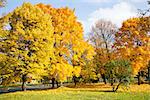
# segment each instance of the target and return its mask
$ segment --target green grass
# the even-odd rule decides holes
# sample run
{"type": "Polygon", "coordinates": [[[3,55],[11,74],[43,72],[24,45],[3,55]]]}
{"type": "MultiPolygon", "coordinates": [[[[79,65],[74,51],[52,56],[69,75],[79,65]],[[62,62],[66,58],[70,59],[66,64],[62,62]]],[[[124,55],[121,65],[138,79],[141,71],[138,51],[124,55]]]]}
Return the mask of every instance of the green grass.
{"type": "MultiPolygon", "coordinates": [[[[146,86],[146,88],[144,91],[142,88],[144,87],[140,85],[142,91],[137,91],[136,92],[136,88],[129,91],[123,91],[119,90],[117,93],[109,92],[102,92],[104,89],[104,87],[102,88],[97,87],[93,88],[86,87],[82,88],[69,88],[63,87],[56,89],[50,90],[32,91],[19,92],[3,94],[0,95],[0,100],[150,100],[150,92],[149,90],[147,91],[146,89],[148,89],[150,86],[146,86]]],[[[137,90],[139,90],[140,88],[137,88],[137,90]]]]}

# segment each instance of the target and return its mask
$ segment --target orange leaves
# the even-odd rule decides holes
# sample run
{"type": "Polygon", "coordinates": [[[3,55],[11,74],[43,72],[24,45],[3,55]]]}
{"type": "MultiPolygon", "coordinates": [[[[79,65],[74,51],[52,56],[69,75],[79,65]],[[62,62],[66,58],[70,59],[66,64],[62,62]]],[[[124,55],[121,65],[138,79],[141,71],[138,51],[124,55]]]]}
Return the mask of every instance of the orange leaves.
{"type": "Polygon", "coordinates": [[[150,47],[148,42],[150,38],[148,34],[149,34],[148,31],[150,23],[148,21],[149,18],[148,17],[144,17],[142,18],[132,18],[125,21],[120,29],[121,34],[116,34],[115,36],[116,38],[115,47],[119,49],[117,49],[118,54],[120,54],[123,58],[130,59],[132,61],[132,65],[134,72],[135,75],[141,68],[146,67],[147,62],[150,60],[150,55],[149,53],[150,47]]]}
{"type": "Polygon", "coordinates": [[[92,59],[92,55],[93,53],[92,49],[93,49],[88,43],[84,41],[83,34],[83,29],[81,23],[77,21],[77,17],[75,16],[74,11],[68,8],[69,7],[61,8],[54,8],[48,5],[41,4],[37,4],[39,5],[35,5],[45,12],[45,14],[47,14],[51,16],[52,21],[52,25],[54,28],[53,39],[54,37],[54,46],[55,52],[54,50],[55,61],[51,61],[53,62],[55,66],[52,66],[52,69],[56,69],[50,73],[59,77],[57,79],[63,81],[68,77],[70,77],[73,76],[68,73],[72,72],[77,76],[81,75],[80,74],[80,69],[83,65],[84,60],[82,59],[83,55],[88,59],[92,59]],[[70,68],[74,67],[73,68],[73,69],[70,68]],[[86,54],[85,52],[86,50],[86,54]],[[90,54],[91,52],[92,54],[90,54]],[[67,68],[67,72],[66,70],[67,68]]]}
{"type": "Polygon", "coordinates": [[[144,67],[143,63],[141,62],[132,62],[133,73],[134,75],[138,73],[139,70],[143,67],[144,67]]]}
{"type": "Polygon", "coordinates": [[[139,18],[130,18],[132,19],[128,19],[128,20],[123,22],[122,29],[124,29],[128,30],[128,28],[132,29],[136,29],[138,26],[138,24],[140,20],[139,18]]]}
{"type": "Polygon", "coordinates": [[[50,13],[48,12],[52,10],[49,9],[54,9],[50,6],[52,5],[45,5],[41,3],[40,3],[35,6],[38,6],[40,8],[42,8],[45,13],[50,13]]]}

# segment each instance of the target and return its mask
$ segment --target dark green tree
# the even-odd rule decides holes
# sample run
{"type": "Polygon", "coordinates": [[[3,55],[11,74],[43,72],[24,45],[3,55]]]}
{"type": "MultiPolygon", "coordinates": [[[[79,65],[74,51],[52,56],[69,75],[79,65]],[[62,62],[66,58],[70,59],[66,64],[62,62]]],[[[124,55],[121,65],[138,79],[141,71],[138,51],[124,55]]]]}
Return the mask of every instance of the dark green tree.
{"type": "Polygon", "coordinates": [[[129,84],[132,73],[132,70],[130,61],[125,60],[121,59],[122,60],[113,60],[105,64],[105,67],[107,71],[106,72],[107,77],[109,78],[109,82],[110,82],[113,88],[113,90],[115,93],[118,89],[120,85],[125,85],[129,84]]]}

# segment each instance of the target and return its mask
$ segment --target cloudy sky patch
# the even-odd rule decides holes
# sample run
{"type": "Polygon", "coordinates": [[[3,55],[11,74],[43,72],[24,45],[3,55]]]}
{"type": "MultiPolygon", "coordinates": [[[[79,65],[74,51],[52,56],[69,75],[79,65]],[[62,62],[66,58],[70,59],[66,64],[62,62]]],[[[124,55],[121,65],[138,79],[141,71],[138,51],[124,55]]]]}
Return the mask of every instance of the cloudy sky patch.
{"type": "Polygon", "coordinates": [[[119,27],[120,27],[122,22],[127,19],[133,17],[137,15],[137,9],[145,9],[149,8],[149,5],[147,5],[147,0],[7,0],[8,2],[5,8],[0,8],[0,15],[2,15],[2,13],[7,13],[13,11],[17,6],[21,6],[23,3],[24,2],[29,2],[33,4],[41,3],[48,4],[52,5],[52,6],[57,8],[61,7],[65,7],[67,6],[72,9],[76,8],[75,13],[81,23],[83,23],[84,31],[85,35],[89,32],[92,25],[96,20],[100,19],[104,19],[112,21],[115,24],[119,27]]]}

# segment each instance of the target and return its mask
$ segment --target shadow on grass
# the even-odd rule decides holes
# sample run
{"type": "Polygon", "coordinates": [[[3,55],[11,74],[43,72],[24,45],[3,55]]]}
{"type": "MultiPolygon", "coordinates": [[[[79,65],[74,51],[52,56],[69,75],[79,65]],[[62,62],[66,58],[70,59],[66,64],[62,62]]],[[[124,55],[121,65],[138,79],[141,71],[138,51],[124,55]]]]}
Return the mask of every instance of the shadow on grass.
{"type": "MultiPolygon", "coordinates": [[[[18,87],[14,89],[6,89],[8,90],[4,89],[0,89],[0,94],[12,93],[17,92],[25,92],[23,91],[22,90],[20,87],[18,87]]],[[[58,89],[56,88],[46,87],[48,88],[27,88],[26,91],[40,91],[51,90],[58,89]]]]}
{"type": "MultiPolygon", "coordinates": [[[[110,90],[88,90],[84,89],[86,90],[66,90],[69,91],[75,91],[88,92],[103,92],[114,93],[114,91],[110,90]]],[[[26,92],[21,90],[22,89],[14,89],[12,90],[11,88],[11,90],[0,92],[0,94],[5,94],[19,92],[26,92]]],[[[45,89],[28,89],[25,91],[40,91],[51,90],[58,89],[56,88],[45,88],[47,89],[43,88],[45,89]]],[[[120,91],[119,90],[119,92],[120,92],[120,91]]]]}
{"type": "MultiPolygon", "coordinates": [[[[95,87],[96,85],[92,85],[91,84],[87,85],[82,85],[82,87],[80,87],[80,84],[79,87],[75,87],[74,85],[67,85],[64,87],[71,88],[66,90],[67,91],[79,91],[88,92],[86,91],[93,92],[115,92],[113,91],[112,91],[110,86],[102,85],[97,85],[99,86],[101,87],[95,87]],[[104,89],[104,88],[107,90],[96,90],[102,88],[104,89]],[[89,89],[89,88],[93,88],[94,89],[89,89]],[[83,89],[79,89],[81,88],[85,88],[83,89]],[[102,87],[103,86],[105,87],[102,87]]],[[[59,89],[57,88],[52,88],[49,86],[42,86],[44,87],[40,86],[42,87],[38,86],[40,87],[27,87],[27,89],[25,90],[30,91],[43,91],[48,90],[59,89]]],[[[9,89],[5,89],[7,88],[0,89],[0,94],[3,94],[17,92],[22,92],[20,91],[25,92],[23,91],[22,91],[20,86],[18,87],[11,88],[9,89]]]]}
{"type": "Polygon", "coordinates": [[[84,89],[86,90],[69,90],[72,91],[77,91],[88,92],[86,91],[91,92],[115,92],[111,90],[88,90],[84,89]]]}

